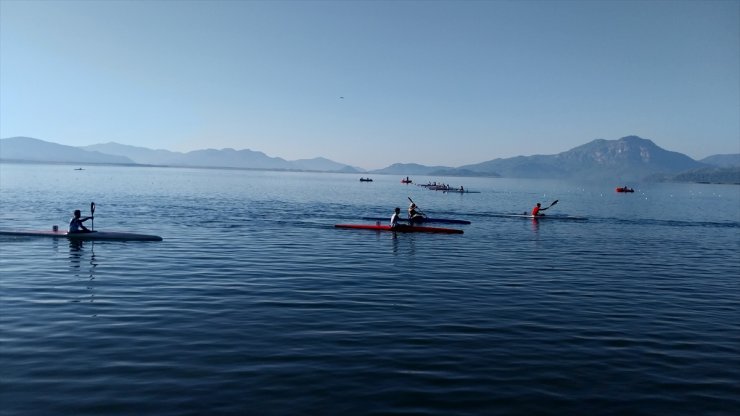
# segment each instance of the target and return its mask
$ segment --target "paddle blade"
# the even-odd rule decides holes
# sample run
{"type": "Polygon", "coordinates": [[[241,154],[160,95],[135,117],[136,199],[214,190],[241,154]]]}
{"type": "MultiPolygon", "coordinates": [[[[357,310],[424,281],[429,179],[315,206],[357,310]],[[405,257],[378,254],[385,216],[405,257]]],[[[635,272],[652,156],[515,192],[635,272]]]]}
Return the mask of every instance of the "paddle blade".
{"type": "Polygon", "coordinates": [[[558,200],[553,201],[550,205],[550,207],[551,207],[558,203],[558,200]]]}

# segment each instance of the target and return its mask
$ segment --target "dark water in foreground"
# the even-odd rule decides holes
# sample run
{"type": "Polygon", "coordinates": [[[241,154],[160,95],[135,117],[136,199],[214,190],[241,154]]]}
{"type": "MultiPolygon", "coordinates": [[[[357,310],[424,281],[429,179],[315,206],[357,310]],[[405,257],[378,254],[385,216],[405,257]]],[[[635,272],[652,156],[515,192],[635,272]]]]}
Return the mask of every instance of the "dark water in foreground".
{"type": "Polygon", "coordinates": [[[0,237],[0,415],[131,415],[250,414],[259,415],[398,414],[457,415],[535,414],[634,415],[736,415],[740,405],[740,186],[634,183],[635,194],[615,194],[614,184],[588,185],[551,181],[455,178],[448,182],[482,192],[478,194],[444,194],[398,183],[400,178],[376,176],[374,183],[361,183],[352,175],[139,168],[49,166],[0,164],[0,228],[46,229],[67,222],[72,210],[96,201],[96,230],[144,232],[164,236],[164,242],[86,242],[74,245],[65,240],[0,237]],[[472,220],[462,235],[400,234],[333,229],[334,223],[359,222],[362,216],[389,216],[394,206],[405,208],[410,195],[429,215],[472,220]],[[587,216],[589,221],[538,221],[495,217],[502,213],[523,211],[538,201],[548,204],[560,200],[550,213],[587,216]]]}

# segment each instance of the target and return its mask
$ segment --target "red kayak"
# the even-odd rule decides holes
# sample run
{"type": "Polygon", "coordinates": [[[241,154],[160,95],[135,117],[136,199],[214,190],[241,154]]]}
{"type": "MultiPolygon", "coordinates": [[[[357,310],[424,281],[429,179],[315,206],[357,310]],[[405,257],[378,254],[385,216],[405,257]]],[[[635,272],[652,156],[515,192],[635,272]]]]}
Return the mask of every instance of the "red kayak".
{"type": "Polygon", "coordinates": [[[621,192],[626,193],[624,192],[629,193],[634,192],[634,189],[625,187],[617,187],[616,190],[616,192],[621,192]]]}
{"type": "Polygon", "coordinates": [[[400,224],[393,228],[388,225],[362,224],[336,224],[335,228],[358,229],[362,229],[380,231],[409,232],[445,233],[450,234],[462,234],[463,230],[447,228],[416,226],[401,225],[400,224]]]}

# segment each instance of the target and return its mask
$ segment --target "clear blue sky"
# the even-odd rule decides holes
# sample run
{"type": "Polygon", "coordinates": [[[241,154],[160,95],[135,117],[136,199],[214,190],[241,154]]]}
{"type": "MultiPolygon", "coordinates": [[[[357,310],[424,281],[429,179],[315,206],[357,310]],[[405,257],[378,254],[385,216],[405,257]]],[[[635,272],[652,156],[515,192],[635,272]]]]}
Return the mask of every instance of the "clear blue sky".
{"type": "Polygon", "coordinates": [[[632,134],[651,139],[662,147],[700,158],[719,153],[740,153],[740,1],[605,1],[30,1],[0,0],[0,137],[28,136],[74,146],[110,142],[180,151],[226,147],[257,150],[290,160],[320,156],[368,169],[384,167],[395,162],[454,166],[519,155],[558,153],[597,138],[615,139],[632,134]]]}

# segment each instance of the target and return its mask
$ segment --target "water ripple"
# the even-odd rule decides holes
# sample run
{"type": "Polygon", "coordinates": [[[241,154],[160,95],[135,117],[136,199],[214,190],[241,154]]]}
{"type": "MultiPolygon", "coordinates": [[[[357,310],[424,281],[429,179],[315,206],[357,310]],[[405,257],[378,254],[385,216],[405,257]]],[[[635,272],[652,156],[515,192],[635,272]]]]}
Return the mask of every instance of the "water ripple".
{"type": "MultiPolygon", "coordinates": [[[[731,189],[706,201],[700,212],[694,195],[672,199],[678,211],[663,219],[654,214],[653,199],[663,202],[669,190],[651,189],[650,200],[611,199],[552,181],[544,191],[540,182],[479,182],[484,193],[458,197],[398,187],[397,179],[359,188],[345,176],[197,170],[157,170],[157,175],[132,174],[127,181],[110,181],[121,173],[114,169],[89,187],[99,205],[95,226],[125,229],[131,212],[142,219],[138,226],[166,237],[158,243],[88,242],[77,245],[45,239],[3,237],[0,259],[0,415],[52,414],[171,415],[222,414],[289,415],[341,414],[384,415],[576,414],[623,415],[732,415],[740,405],[740,325],[736,317],[740,296],[740,227],[734,212],[724,215],[737,198],[731,189]],[[387,209],[406,202],[408,195],[436,215],[472,220],[462,236],[353,232],[334,230],[333,223],[358,221],[363,216],[387,215],[387,209]],[[573,209],[571,214],[589,216],[584,222],[533,222],[490,216],[555,190],[566,196],[557,207],[602,206],[598,215],[573,209]],[[686,219],[685,206],[696,208],[697,222],[686,219]]],[[[37,205],[62,216],[68,213],[55,208],[61,194],[44,192],[44,183],[27,183],[34,175],[3,176],[15,185],[1,189],[3,226],[32,202],[25,189],[33,189],[37,205]]],[[[14,217],[18,226],[41,227],[30,218],[14,217]]],[[[65,174],[52,166],[47,177],[65,174]]]]}

